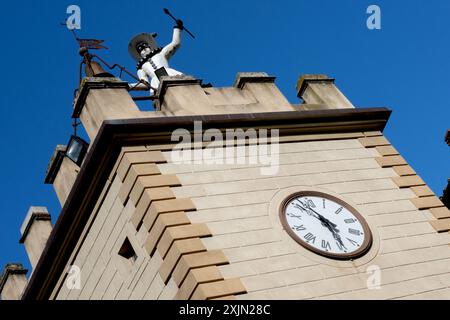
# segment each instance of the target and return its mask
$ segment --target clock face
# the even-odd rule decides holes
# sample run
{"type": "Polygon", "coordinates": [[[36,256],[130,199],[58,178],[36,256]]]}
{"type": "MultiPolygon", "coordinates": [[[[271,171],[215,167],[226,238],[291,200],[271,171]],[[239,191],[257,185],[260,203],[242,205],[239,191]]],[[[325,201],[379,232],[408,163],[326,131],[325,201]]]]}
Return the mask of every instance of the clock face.
{"type": "Polygon", "coordinates": [[[285,200],[280,211],[280,218],[285,229],[289,234],[293,238],[304,247],[314,252],[327,257],[337,259],[353,259],[362,255],[368,251],[372,242],[372,236],[368,225],[362,216],[352,207],[342,200],[330,195],[324,193],[312,191],[306,191],[294,194],[285,200]]]}

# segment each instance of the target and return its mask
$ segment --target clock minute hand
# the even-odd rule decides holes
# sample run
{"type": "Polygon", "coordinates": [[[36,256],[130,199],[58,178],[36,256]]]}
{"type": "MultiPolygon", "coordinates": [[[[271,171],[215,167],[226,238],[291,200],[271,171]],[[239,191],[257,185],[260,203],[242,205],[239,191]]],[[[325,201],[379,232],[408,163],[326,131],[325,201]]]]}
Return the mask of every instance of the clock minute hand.
{"type": "Polygon", "coordinates": [[[345,245],[343,243],[341,238],[339,234],[339,230],[337,229],[337,225],[333,223],[318,213],[313,209],[305,203],[304,203],[299,200],[298,201],[303,205],[299,206],[304,210],[306,211],[306,209],[302,206],[304,206],[312,212],[316,214],[318,219],[322,222],[322,224],[326,226],[333,235],[334,239],[339,242],[339,243],[342,247],[346,249],[345,245]]]}
{"type": "Polygon", "coordinates": [[[336,238],[334,235],[340,231],[335,227],[337,226],[324,217],[308,206],[304,203],[299,200],[298,201],[302,204],[298,206],[303,210],[307,212],[307,213],[313,216],[320,221],[321,221],[322,225],[326,227],[333,235],[334,237],[335,238],[336,238]],[[310,214],[311,211],[314,214],[310,214]],[[310,212],[309,212],[308,212],[309,209],[310,212]]]}
{"type": "Polygon", "coordinates": [[[306,206],[306,207],[317,215],[318,215],[320,220],[325,223],[332,227],[334,229],[338,232],[340,230],[336,229],[337,225],[333,223],[329,220],[325,218],[325,217],[321,215],[313,209],[307,204],[302,202],[299,199],[298,201],[303,204],[302,205],[306,206]]]}

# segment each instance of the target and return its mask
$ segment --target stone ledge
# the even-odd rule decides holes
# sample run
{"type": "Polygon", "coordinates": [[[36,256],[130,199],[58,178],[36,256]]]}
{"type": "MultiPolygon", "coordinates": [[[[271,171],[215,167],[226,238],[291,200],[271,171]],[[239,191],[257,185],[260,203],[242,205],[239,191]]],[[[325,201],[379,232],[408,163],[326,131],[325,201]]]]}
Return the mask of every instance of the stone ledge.
{"type": "Polygon", "coordinates": [[[57,146],[54,151],[49,162],[44,182],[46,184],[51,184],[53,183],[60,168],[67,149],[67,145],[57,145],[57,146]]]}
{"type": "Polygon", "coordinates": [[[308,83],[315,82],[329,82],[333,83],[335,82],[335,78],[331,78],[326,75],[322,74],[305,74],[300,77],[298,81],[296,86],[297,92],[297,96],[300,97],[302,96],[308,84],[308,83]]]}
{"type": "Polygon", "coordinates": [[[25,274],[29,271],[28,270],[24,268],[22,264],[18,263],[8,263],[4,268],[3,272],[0,277],[0,292],[2,292],[5,284],[10,274],[25,274]]]}
{"type": "Polygon", "coordinates": [[[266,73],[264,72],[242,72],[237,74],[235,82],[234,82],[233,86],[242,90],[246,83],[272,83],[275,81],[276,77],[270,76],[266,73]]]}
{"type": "Polygon", "coordinates": [[[20,230],[22,234],[21,239],[20,237],[19,243],[24,243],[25,240],[29,231],[30,230],[32,225],[35,220],[51,220],[51,216],[48,212],[46,207],[30,207],[30,208],[22,225],[20,230]]]}
{"type": "Polygon", "coordinates": [[[158,102],[157,106],[157,110],[160,110],[164,100],[164,96],[166,92],[169,87],[181,86],[190,85],[202,85],[202,79],[197,79],[191,76],[185,75],[179,75],[177,76],[165,76],[161,77],[159,86],[155,95],[157,98],[158,102]]]}
{"type": "Polygon", "coordinates": [[[82,80],[73,104],[74,106],[73,111],[72,118],[79,118],[87,97],[91,89],[96,89],[119,88],[128,89],[128,82],[123,81],[119,78],[107,77],[87,77],[82,80]]]}

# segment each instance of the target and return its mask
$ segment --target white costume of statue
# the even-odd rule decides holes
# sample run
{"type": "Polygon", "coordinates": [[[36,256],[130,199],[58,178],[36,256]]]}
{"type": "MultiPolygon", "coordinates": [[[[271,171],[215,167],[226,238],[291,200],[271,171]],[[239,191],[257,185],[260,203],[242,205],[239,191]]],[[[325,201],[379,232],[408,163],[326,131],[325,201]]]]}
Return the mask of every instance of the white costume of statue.
{"type": "MultiPolygon", "coordinates": [[[[169,67],[169,60],[181,45],[181,35],[182,27],[174,26],[172,41],[162,49],[158,48],[154,38],[156,34],[151,35],[144,33],[134,37],[130,43],[129,48],[130,54],[138,61],[137,72],[138,77],[142,82],[150,84],[150,93],[154,94],[160,83],[156,71],[158,70],[162,72],[162,75],[174,76],[183,74],[182,73],[169,67]]],[[[139,87],[145,86],[143,84],[136,85],[139,87]]]]}

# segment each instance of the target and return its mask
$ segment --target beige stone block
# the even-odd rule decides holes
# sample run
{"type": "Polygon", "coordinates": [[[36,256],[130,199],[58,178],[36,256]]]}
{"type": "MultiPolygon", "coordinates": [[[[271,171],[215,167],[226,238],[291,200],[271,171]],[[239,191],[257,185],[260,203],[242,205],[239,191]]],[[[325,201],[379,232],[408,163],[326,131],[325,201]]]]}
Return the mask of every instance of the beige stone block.
{"type": "Polygon", "coordinates": [[[382,286],[380,290],[373,290],[365,289],[357,291],[344,293],[337,296],[336,298],[343,299],[357,299],[361,300],[374,299],[395,299],[419,293],[430,292],[436,290],[440,290],[445,287],[440,280],[438,276],[432,276],[428,277],[424,277],[407,281],[403,281],[382,286]]]}
{"type": "Polygon", "coordinates": [[[93,294],[95,292],[96,286],[99,282],[102,276],[102,274],[107,273],[107,268],[106,270],[105,266],[96,264],[96,265],[89,274],[89,278],[85,280],[84,284],[77,298],[77,299],[82,300],[88,300],[93,294]]]}
{"type": "Polygon", "coordinates": [[[450,272],[450,268],[449,259],[445,259],[441,260],[435,259],[437,260],[433,260],[411,264],[406,264],[396,267],[382,270],[382,281],[384,285],[406,281],[419,278],[424,278],[436,275],[445,274],[450,272]]]}
{"type": "Polygon", "coordinates": [[[416,209],[412,211],[398,212],[382,214],[371,216],[370,220],[373,226],[379,227],[400,225],[413,223],[420,222],[427,222],[432,218],[431,214],[425,211],[420,211],[416,209]]]}
{"type": "Polygon", "coordinates": [[[369,131],[367,132],[363,132],[363,133],[366,137],[381,136],[384,134],[380,131],[369,131]]]}
{"type": "Polygon", "coordinates": [[[398,166],[395,166],[391,168],[400,176],[405,176],[414,175],[417,173],[408,165],[402,165],[398,166]]]}
{"type": "Polygon", "coordinates": [[[157,244],[163,233],[167,227],[183,225],[190,224],[189,220],[184,212],[174,212],[170,213],[159,215],[154,224],[152,228],[148,234],[145,241],[144,248],[149,255],[153,255],[155,249],[157,244]]]}
{"type": "Polygon", "coordinates": [[[156,277],[159,269],[162,263],[162,258],[156,253],[144,266],[145,268],[136,281],[136,284],[131,293],[130,298],[134,300],[139,298],[139,300],[143,299],[149,288],[156,277]]]}
{"type": "Polygon", "coordinates": [[[296,269],[285,270],[272,273],[261,274],[253,276],[241,278],[242,282],[247,290],[248,292],[264,290],[276,288],[285,287],[290,285],[294,285],[307,282],[322,280],[323,276],[321,272],[321,269],[316,266],[307,267],[296,269]]]}
{"type": "Polygon", "coordinates": [[[261,203],[257,204],[244,205],[239,207],[230,207],[210,209],[200,210],[193,212],[187,213],[188,216],[192,223],[202,223],[236,219],[245,218],[250,218],[256,216],[262,216],[267,215],[268,203],[261,203]]]}
{"type": "Polygon", "coordinates": [[[160,276],[156,275],[153,280],[145,295],[144,296],[144,300],[155,300],[159,297],[165,286],[165,285],[160,276]]]}
{"type": "Polygon", "coordinates": [[[411,189],[418,197],[435,196],[434,192],[426,185],[421,185],[423,186],[417,186],[411,187],[411,189]]]}
{"type": "Polygon", "coordinates": [[[180,258],[183,254],[194,253],[206,251],[206,249],[202,242],[199,238],[193,238],[180,240],[175,241],[166,256],[159,270],[159,273],[164,283],[168,283],[167,282],[173,270],[178,262],[180,258]]]}
{"type": "Polygon", "coordinates": [[[177,198],[183,198],[196,197],[207,196],[207,193],[202,185],[190,185],[192,186],[187,186],[183,187],[183,186],[179,187],[175,187],[171,188],[173,192],[177,198]]]}
{"type": "Polygon", "coordinates": [[[443,204],[436,196],[432,196],[430,197],[424,197],[411,199],[411,202],[419,209],[427,209],[432,208],[441,207],[444,205],[443,204]]]}
{"type": "Polygon", "coordinates": [[[84,104],[79,117],[87,134],[92,142],[94,141],[98,131],[102,125],[103,121],[117,119],[129,119],[141,117],[145,115],[138,108],[127,91],[124,87],[118,88],[88,88],[89,84],[87,83],[100,82],[114,82],[118,79],[87,77],[81,82],[80,92],[85,92],[87,95],[84,101],[79,101],[80,96],[79,94],[76,100],[77,104],[85,102],[84,104]]]}
{"type": "Polygon", "coordinates": [[[381,156],[387,156],[396,155],[400,154],[398,152],[393,146],[389,145],[390,146],[377,146],[376,149],[381,156]]]}
{"type": "Polygon", "coordinates": [[[150,188],[144,189],[143,193],[139,202],[131,218],[131,222],[137,230],[141,223],[143,218],[149,207],[153,200],[154,201],[161,200],[174,199],[175,197],[170,187],[158,187],[154,188],[150,188]]]}
{"type": "Polygon", "coordinates": [[[274,192],[273,190],[264,190],[262,191],[257,191],[235,194],[230,194],[210,196],[206,197],[192,198],[192,202],[193,201],[197,209],[209,209],[216,208],[237,206],[267,202],[267,200],[273,196],[274,192]]]}
{"type": "Polygon", "coordinates": [[[388,185],[392,188],[397,187],[390,179],[382,181],[376,178],[394,176],[389,172],[381,170],[377,171],[354,172],[343,171],[334,173],[322,174],[307,174],[278,177],[259,177],[256,185],[254,179],[250,179],[235,181],[216,182],[200,185],[184,185],[180,187],[172,188],[174,193],[178,197],[184,197],[199,198],[203,197],[207,198],[218,195],[242,193],[258,191],[274,190],[298,184],[299,179],[305,184],[320,185],[334,190],[338,190],[340,193],[347,192],[366,191],[380,189],[388,189],[388,185]],[[373,175],[375,179],[369,180],[373,175]]]}
{"type": "Polygon", "coordinates": [[[390,145],[390,142],[383,136],[373,136],[375,137],[358,138],[359,142],[366,148],[380,146],[385,146],[390,145]]]}
{"type": "Polygon", "coordinates": [[[393,239],[393,238],[404,237],[429,233],[432,233],[433,231],[428,221],[425,222],[411,223],[400,225],[389,226],[383,227],[378,228],[378,232],[382,240],[393,239]]]}
{"type": "Polygon", "coordinates": [[[230,266],[234,265],[235,263],[240,262],[265,258],[283,256],[296,253],[295,247],[286,245],[286,243],[282,241],[277,242],[256,245],[245,247],[240,247],[225,249],[223,251],[225,255],[230,262],[230,266]]]}
{"type": "Polygon", "coordinates": [[[338,89],[334,83],[334,80],[325,75],[302,75],[299,79],[296,87],[298,92],[297,96],[301,98],[304,102],[301,106],[302,109],[308,108],[308,105],[320,105],[322,109],[336,109],[355,108],[352,104],[342,92],[338,89]]]}
{"type": "Polygon", "coordinates": [[[437,232],[443,232],[450,231],[450,218],[445,218],[447,219],[431,220],[430,223],[437,232]]]}
{"type": "Polygon", "coordinates": [[[450,242],[450,233],[436,233],[434,232],[421,235],[417,235],[408,237],[404,237],[386,240],[383,241],[383,244],[380,249],[380,254],[384,254],[402,251],[437,246],[448,245],[450,242]]]}
{"type": "Polygon", "coordinates": [[[180,211],[191,211],[195,210],[195,206],[191,199],[175,199],[161,200],[152,202],[143,219],[143,224],[146,228],[146,229],[151,231],[154,223],[157,218],[160,214],[173,212],[180,211]]]}
{"type": "Polygon", "coordinates": [[[440,219],[446,218],[450,218],[450,210],[447,208],[443,206],[444,207],[439,207],[430,209],[430,211],[433,215],[435,218],[440,219]]]}
{"type": "Polygon", "coordinates": [[[199,284],[197,288],[194,292],[192,296],[192,300],[207,300],[225,296],[246,293],[246,290],[242,283],[239,279],[228,279],[226,280],[213,282],[209,283],[199,284]]]}
{"type": "Polygon", "coordinates": [[[212,235],[209,229],[206,224],[191,224],[189,225],[169,227],[165,230],[162,237],[157,246],[158,251],[163,258],[165,257],[172,244],[176,240],[200,237],[207,237],[212,235]]]}
{"type": "Polygon", "coordinates": [[[220,265],[228,263],[227,259],[221,250],[211,250],[213,251],[208,251],[196,253],[182,255],[179,261],[173,272],[172,277],[177,285],[181,286],[187,274],[191,269],[196,268],[209,266],[216,265],[220,265]]]}
{"type": "MultiPolygon", "coordinates": [[[[87,235],[82,244],[76,259],[75,264],[81,267],[84,266],[89,257],[93,259],[98,257],[102,251],[108,238],[112,231],[120,215],[124,208],[122,204],[118,198],[116,198],[108,212],[102,208],[100,209],[101,213],[99,212],[91,227],[91,231],[87,235]]],[[[70,292],[75,295],[75,289],[70,292]]]]}
{"type": "Polygon", "coordinates": [[[125,203],[138,177],[143,176],[161,174],[156,164],[145,163],[141,164],[132,165],[127,175],[124,180],[123,184],[119,192],[119,197],[123,203],[125,203]]]}
{"type": "Polygon", "coordinates": [[[351,193],[345,194],[349,199],[358,204],[362,204],[382,202],[387,202],[406,199],[410,199],[414,197],[414,193],[408,189],[392,189],[390,190],[382,190],[366,192],[351,193]]]}
{"type": "MultiPolygon", "coordinates": [[[[112,181],[117,175],[117,169],[120,164],[125,153],[130,152],[144,152],[149,150],[145,147],[147,146],[126,146],[121,148],[121,150],[109,177],[109,181],[110,179],[112,181]]],[[[120,178],[121,182],[123,181],[120,178]]]]}
{"type": "Polygon", "coordinates": [[[383,190],[396,188],[396,186],[393,182],[391,178],[387,178],[385,179],[372,179],[357,181],[348,181],[344,182],[332,183],[320,184],[320,187],[322,187],[340,194],[349,193],[362,192],[383,190]]]}
{"type": "MultiPolygon", "coordinates": [[[[114,220],[114,225],[106,237],[111,241],[107,241],[102,251],[106,254],[111,254],[113,249],[117,247],[117,243],[121,240],[120,235],[125,229],[127,223],[128,217],[128,212],[133,210],[134,208],[131,203],[127,203],[126,207],[119,214],[119,216],[115,222],[114,220]]],[[[116,200],[120,203],[119,199],[116,200]]],[[[113,220],[115,219],[110,219],[113,220]]]]}
{"type": "Polygon", "coordinates": [[[408,295],[397,299],[402,300],[450,300],[450,288],[446,288],[444,289],[439,289],[421,293],[419,293],[412,295],[408,295]]]}
{"type": "Polygon", "coordinates": [[[95,239],[100,231],[101,227],[108,217],[110,211],[113,206],[117,206],[123,209],[123,206],[117,198],[118,191],[119,191],[122,184],[119,178],[116,177],[110,185],[105,187],[102,193],[104,195],[99,198],[94,211],[96,214],[95,219],[95,223],[92,223],[91,227],[89,228],[89,232],[85,231],[86,232],[84,241],[83,246],[80,251],[77,255],[77,260],[81,263],[85,261],[86,255],[94,243],[95,239]]]}
{"type": "Polygon", "coordinates": [[[21,300],[23,293],[26,289],[27,285],[27,279],[26,275],[27,271],[21,264],[16,264],[12,263],[5,266],[0,277],[1,282],[0,293],[0,298],[2,301],[11,300],[21,300]]]}
{"type": "Polygon", "coordinates": [[[231,220],[216,222],[212,222],[207,224],[213,235],[217,235],[231,233],[243,232],[247,231],[256,230],[268,229],[272,227],[268,216],[261,217],[257,217],[245,219],[231,220]]]}
{"type": "Polygon", "coordinates": [[[245,232],[234,234],[217,235],[213,237],[203,239],[203,242],[208,250],[221,249],[229,248],[240,247],[258,244],[262,244],[276,242],[282,239],[281,233],[277,232],[272,229],[267,229],[265,230],[260,230],[245,232]]]}
{"type": "MultiPolygon", "coordinates": [[[[285,177],[301,175],[323,174],[331,172],[342,171],[353,171],[363,169],[379,169],[379,164],[372,158],[368,158],[366,159],[359,159],[332,161],[324,163],[306,163],[298,164],[280,165],[277,176],[280,177],[285,177]]],[[[237,170],[229,170],[186,173],[177,174],[178,177],[183,186],[194,185],[218,182],[250,180],[264,179],[268,176],[263,176],[259,167],[255,167],[253,168],[245,168],[237,170]]]]}
{"type": "Polygon", "coordinates": [[[419,176],[415,175],[411,176],[406,176],[396,177],[392,178],[398,187],[403,188],[411,187],[416,186],[420,186],[425,185],[425,183],[419,176]]]}
{"type": "Polygon", "coordinates": [[[304,152],[320,150],[332,150],[347,149],[362,148],[361,144],[359,143],[357,139],[345,139],[341,140],[337,140],[315,141],[309,141],[290,143],[280,144],[280,152],[304,152]]]}
{"type": "Polygon", "coordinates": [[[80,168],[71,160],[67,157],[64,157],[60,166],[60,168],[53,182],[53,187],[57,195],[59,202],[63,208],[65,202],[71,191],[74,183],[80,170],[80,168]]]}
{"type": "Polygon", "coordinates": [[[357,290],[367,287],[367,276],[365,272],[361,274],[350,274],[343,276],[325,279],[318,279],[314,281],[303,282],[284,287],[276,288],[268,291],[272,293],[272,299],[308,299],[320,297],[324,297],[327,299],[335,298],[333,296],[342,292],[357,290]]]}
{"type": "Polygon", "coordinates": [[[19,242],[24,244],[31,265],[33,269],[35,268],[47,243],[47,241],[52,231],[52,226],[50,214],[48,212],[46,207],[41,207],[31,206],[21,226],[20,231],[22,236],[19,242]]]}
{"type": "Polygon", "coordinates": [[[132,164],[155,163],[166,163],[166,160],[163,155],[160,151],[145,151],[143,152],[125,152],[121,160],[117,169],[117,174],[120,178],[123,183],[127,174],[132,164]]]}
{"type": "Polygon", "coordinates": [[[397,166],[402,165],[406,165],[407,163],[403,157],[398,155],[396,156],[391,156],[379,157],[375,158],[375,159],[382,168],[389,167],[397,166]]]}
{"type": "Polygon", "coordinates": [[[416,211],[417,207],[408,199],[398,200],[390,202],[380,202],[364,204],[360,204],[359,207],[360,211],[369,216],[374,216],[378,215],[394,213],[412,211],[416,211]]]}
{"type": "Polygon", "coordinates": [[[217,266],[210,266],[208,267],[191,269],[186,277],[186,278],[174,299],[181,300],[186,300],[190,298],[192,293],[196,289],[197,285],[203,283],[216,281],[223,280],[223,278],[217,266]]]}
{"type": "Polygon", "coordinates": [[[164,288],[158,298],[158,300],[173,300],[179,289],[175,282],[171,279],[164,288]]]}
{"type": "Polygon", "coordinates": [[[121,287],[122,283],[122,280],[117,270],[114,275],[105,292],[102,297],[102,300],[114,300],[121,287]]]}
{"type": "MultiPolygon", "coordinates": [[[[299,268],[303,268],[315,265],[317,263],[309,259],[296,253],[290,254],[265,258],[232,263],[222,266],[219,268],[224,278],[244,277],[257,275],[260,274],[266,274],[286,270],[299,268]]],[[[252,251],[252,247],[247,247],[243,249],[247,251],[252,251]]]]}
{"type": "Polygon", "coordinates": [[[305,134],[295,135],[283,136],[279,137],[281,143],[306,141],[337,140],[342,139],[361,138],[365,135],[361,132],[347,132],[345,133],[336,133],[330,134],[326,133],[322,134],[305,134]]]}
{"type": "Polygon", "coordinates": [[[179,186],[180,184],[179,180],[178,180],[177,176],[173,175],[154,175],[150,176],[142,176],[137,179],[135,184],[131,191],[129,196],[130,198],[136,206],[139,205],[139,201],[143,193],[144,189],[149,188],[164,187],[179,186]]]}
{"type": "MultiPolygon", "coordinates": [[[[374,258],[371,262],[371,264],[377,265],[383,270],[385,269],[396,268],[407,265],[413,265],[429,261],[446,260],[450,258],[450,249],[446,243],[430,247],[424,246],[417,248],[411,248],[408,250],[396,251],[398,252],[382,253],[374,258]]],[[[358,272],[366,272],[366,266],[362,266],[358,268],[358,272]]],[[[389,242],[393,242],[390,239],[389,242]]]]}

